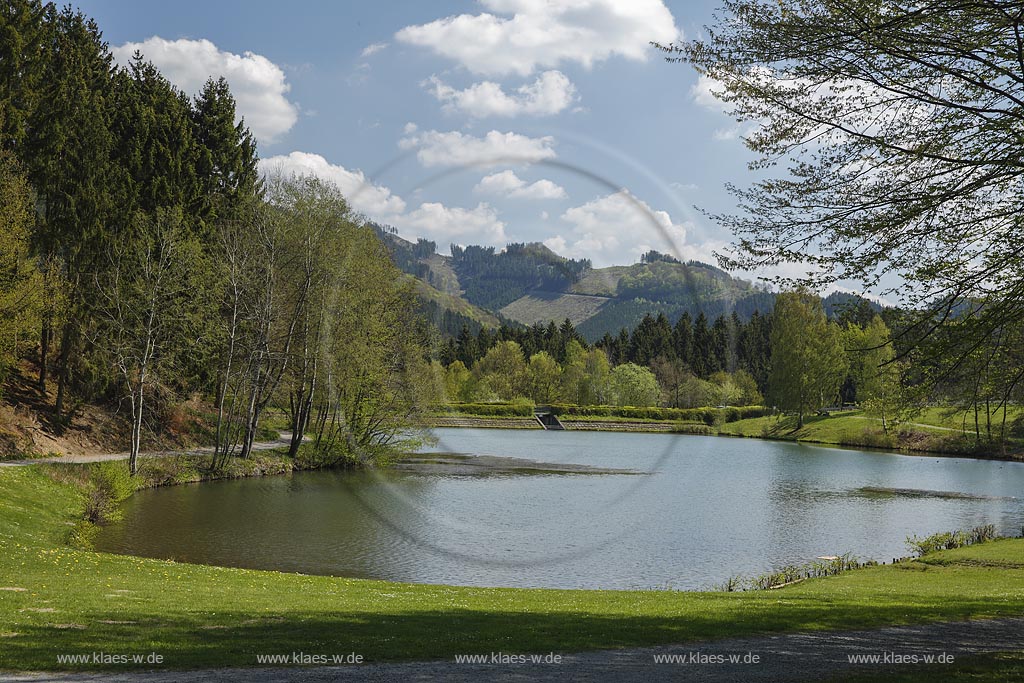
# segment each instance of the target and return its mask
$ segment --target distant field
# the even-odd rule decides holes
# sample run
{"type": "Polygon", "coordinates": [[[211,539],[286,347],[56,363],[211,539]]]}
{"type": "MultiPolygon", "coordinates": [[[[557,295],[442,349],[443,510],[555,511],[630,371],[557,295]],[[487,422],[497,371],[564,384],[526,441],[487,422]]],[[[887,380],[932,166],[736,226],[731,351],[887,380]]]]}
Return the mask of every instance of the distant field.
{"type": "Polygon", "coordinates": [[[457,276],[447,259],[437,254],[435,254],[425,260],[429,267],[434,278],[434,286],[440,291],[446,294],[457,297],[461,295],[461,286],[457,276]]]}
{"type": "Polygon", "coordinates": [[[592,317],[610,300],[606,297],[548,292],[533,292],[514,301],[501,309],[501,314],[508,318],[527,325],[540,321],[546,323],[553,320],[559,322],[568,317],[575,326],[592,317]]]}
{"type": "Polygon", "coordinates": [[[629,266],[614,266],[606,268],[591,270],[579,281],[571,287],[571,292],[575,294],[612,297],[616,295],[618,283],[623,274],[629,270],[629,266]]]}

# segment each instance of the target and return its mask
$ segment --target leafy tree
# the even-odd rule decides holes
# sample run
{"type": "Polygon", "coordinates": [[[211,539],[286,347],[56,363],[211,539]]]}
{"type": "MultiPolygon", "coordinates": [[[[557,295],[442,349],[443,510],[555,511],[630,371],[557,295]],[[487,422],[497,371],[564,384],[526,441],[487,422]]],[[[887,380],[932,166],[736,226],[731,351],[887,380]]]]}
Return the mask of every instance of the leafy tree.
{"type": "Polygon", "coordinates": [[[489,387],[501,400],[508,401],[526,394],[528,378],[527,367],[520,345],[513,341],[502,341],[493,346],[474,367],[474,372],[485,379],[489,387]]]}
{"type": "Polygon", "coordinates": [[[739,391],[739,398],[738,405],[762,405],[764,400],[756,382],[750,373],[741,369],[731,374],[731,382],[736,386],[739,391]]]}
{"type": "Polygon", "coordinates": [[[549,404],[558,400],[560,392],[560,383],[561,369],[556,361],[546,352],[542,351],[530,356],[528,371],[529,376],[530,396],[537,404],[549,404]]]}
{"type": "Polygon", "coordinates": [[[611,373],[611,380],[617,405],[643,407],[656,405],[660,396],[660,388],[654,374],[647,368],[631,363],[615,366],[611,373]]]}
{"type": "Polygon", "coordinates": [[[592,404],[605,405],[610,403],[613,395],[612,378],[612,369],[607,354],[601,348],[594,348],[584,353],[584,404],[592,404]]]}
{"type": "Polygon", "coordinates": [[[778,408],[797,413],[797,428],[803,427],[806,413],[828,406],[835,398],[846,372],[846,360],[838,328],[827,320],[819,298],[805,289],[781,293],[777,298],[773,314],[772,345],[772,365],[769,379],[770,397],[778,408]]]}
{"type": "Polygon", "coordinates": [[[665,405],[672,407],[684,407],[682,398],[683,388],[692,375],[685,363],[680,359],[660,356],[651,363],[651,367],[662,389],[665,405]]]}
{"type": "Polygon", "coordinates": [[[904,364],[896,359],[890,336],[890,332],[881,317],[877,315],[862,329],[851,323],[847,328],[846,335],[850,372],[856,387],[857,399],[864,407],[868,415],[881,419],[885,433],[902,418],[903,394],[901,383],[901,371],[904,364]]]}
{"type": "Polygon", "coordinates": [[[803,264],[807,275],[796,280],[820,289],[830,283],[852,279],[871,291],[897,294],[917,315],[901,333],[914,343],[933,342],[936,366],[952,369],[982,340],[998,336],[1004,322],[1024,316],[1024,261],[1021,257],[1024,165],[1020,160],[1020,123],[1024,116],[1024,71],[1021,66],[1021,13],[1019,3],[941,0],[925,3],[881,3],[870,0],[807,2],[800,0],[726,0],[717,26],[700,39],[665,47],[671,59],[688,62],[709,79],[736,119],[753,122],[744,143],[760,156],[753,168],[789,167],[786,176],[765,178],[737,192],[741,214],[716,217],[739,236],[742,249],[727,265],[757,267],[785,262],[803,264]],[[934,337],[932,332],[956,316],[962,320],[948,335],[934,337]]]}
{"type": "Polygon", "coordinates": [[[568,401],[577,405],[584,405],[594,403],[590,390],[588,379],[586,352],[579,341],[574,340],[566,346],[566,358],[562,375],[562,396],[568,401]]]}
{"type": "Polygon", "coordinates": [[[453,401],[466,402],[471,400],[472,396],[471,392],[472,386],[472,374],[461,361],[456,360],[447,367],[445,377],[445,389],[449,400],[453,401]]]}
{"type": "Polygon", "coordinates": [[[122,233],[111,248],[109,265],[97,279],[95,290],[98,295],[96,307],[99,324],[93,342],[108,358],[119,374],[129,403],[132,420],[129,467],[132,476],[136,473],[147,397],[163,371],[172,366],[177,351],[189,346],[195,313],[204,304],[196,294],[197,270],[201,267],[202,253],[197,241],[188,235],[179,211],[160,209],[152,219],[143,212],[138,214],[130,232],[122,233]]]}

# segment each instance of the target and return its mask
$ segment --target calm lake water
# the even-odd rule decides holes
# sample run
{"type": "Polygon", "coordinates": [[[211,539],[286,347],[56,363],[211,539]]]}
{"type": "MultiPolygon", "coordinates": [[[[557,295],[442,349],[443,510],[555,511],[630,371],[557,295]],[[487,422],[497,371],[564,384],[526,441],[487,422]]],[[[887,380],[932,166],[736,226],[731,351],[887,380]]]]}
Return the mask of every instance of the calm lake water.
{"type": "Polygon", "coordinates": [[[1019,535],[1024,521],[1024,464],[889,454],[745,439],[654,434],[455,429],[438,429],[436,451],[521,457],[543,461],[640,470],[651,474],[555,474],[464,476],[392,472],[320,472],[163,488],[136,493],[126,504],[124,521],[103,529],[97,544],[101,550],[199,563],[427,583],[568,588],[706,588],[734,574],[751,575],[822,556],[850,552],[864,559],[888,560],[906,554],[905,537],[992,523],[1003,533],[1019,535]]]}

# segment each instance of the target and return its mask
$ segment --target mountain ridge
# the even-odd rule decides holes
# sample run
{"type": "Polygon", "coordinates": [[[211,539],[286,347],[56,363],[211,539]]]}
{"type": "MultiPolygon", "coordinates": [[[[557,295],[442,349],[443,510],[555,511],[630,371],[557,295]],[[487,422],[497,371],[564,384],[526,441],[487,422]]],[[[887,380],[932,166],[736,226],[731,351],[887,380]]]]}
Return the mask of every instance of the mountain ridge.
{"type": "MultiPolygon", "coordinates": [[[[420,282],[419,295],[448,312],[445,333],[454,334],[451,329],[462,318],[472,321],[471,328],[504,324],[534,325],[569,320],[584,338],[593,343],[606,334],[616,335],[622,328],[632,329],[647,315],[665,314],[673,324],[685,312],[694,317],[702,313],[710,319],[734,313],[745,321],[756,311],[766,315],[774,308],[775,294],[766,288],[734,276],[712,265],[696,261],[683,262],[669,255],[652,250],[643,255],[638,263],[594,268],[589,260],[563,258],[541,243],[511,243],[501,250],[490,247],[452,245],[450,257],[437,253],[435,242],[421,238],[414,243],[398,236],[394,228],[372,224],[387,246],[398,268],[420,282]]],[[[835,292],[823,299],[830,316],[860,296],[835,292]]]]}

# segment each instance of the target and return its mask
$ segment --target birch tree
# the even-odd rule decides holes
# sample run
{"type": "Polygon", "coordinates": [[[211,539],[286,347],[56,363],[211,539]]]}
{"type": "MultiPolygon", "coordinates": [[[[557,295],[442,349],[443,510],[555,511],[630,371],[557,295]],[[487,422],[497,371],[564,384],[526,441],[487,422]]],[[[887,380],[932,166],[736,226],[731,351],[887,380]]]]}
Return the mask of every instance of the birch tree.
{"type": "Polygon", "coordinates": [[[158,209],[154,217],[139,213],[132,224],[132,234],[126,234],[112,243],[105,272],[96,276],[96,311],[98,323],[93,339],[94,345],[105,353],[118,374],[130,409],[131,425],[129,466],[132,476],[136,473],[148,393],[164,371],[173,368],[175,356],[195,341],[189,336],[194,327],[196,312],[203,306],[197,281],[203,256],[199,243],[188,234],[177,209],[158,209]]]}

